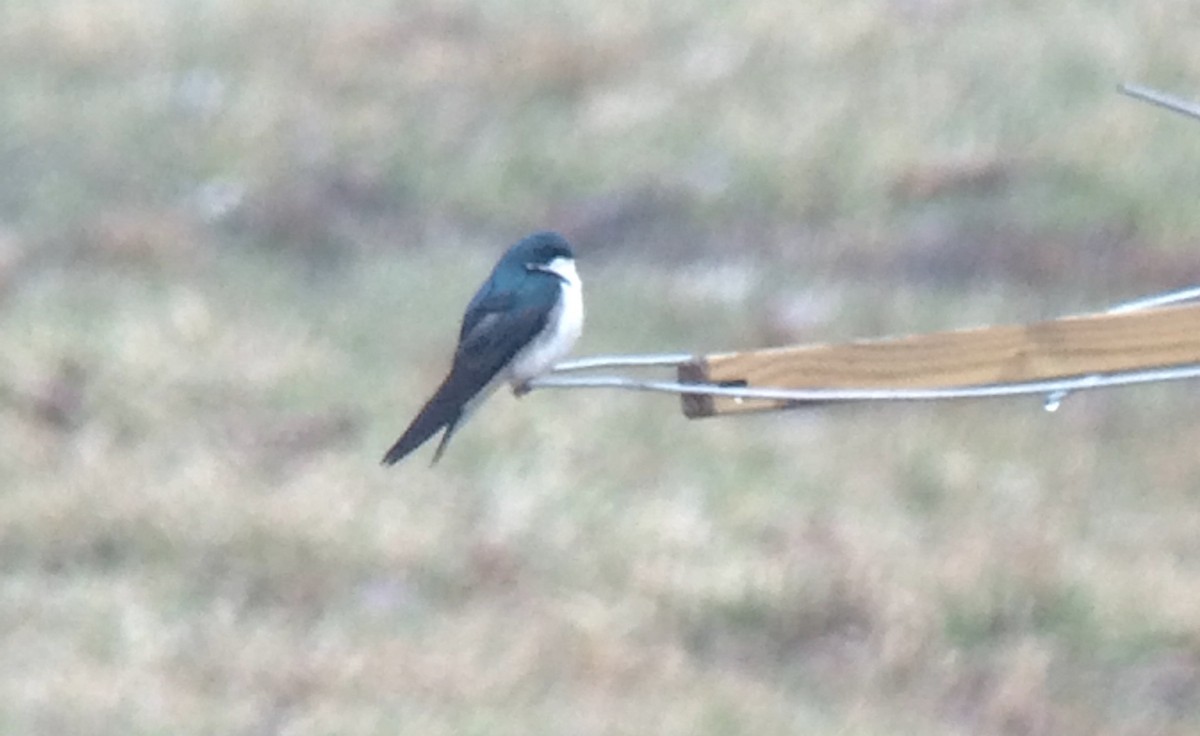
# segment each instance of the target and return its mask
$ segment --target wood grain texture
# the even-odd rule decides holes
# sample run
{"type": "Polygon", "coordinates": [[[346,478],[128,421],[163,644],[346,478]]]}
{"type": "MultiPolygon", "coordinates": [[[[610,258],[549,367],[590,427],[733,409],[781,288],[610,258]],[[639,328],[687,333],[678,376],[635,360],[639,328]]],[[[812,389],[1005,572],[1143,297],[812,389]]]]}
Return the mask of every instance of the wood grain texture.
{"type": "MultiPolygon", "coordinates": [[[[818,344],[702,356],[679,369],[680,380],[741,384],[752,387],[855,389],[939,388],[1035,381],[1200,363],[1200,303],[1123,313],[1085,315],[1023,325],[998,326],[833,344],[818,344]]],[[[686,416],[697,417],[787,408],[796,402],[685,396],[683,405],[686,416]]]]}

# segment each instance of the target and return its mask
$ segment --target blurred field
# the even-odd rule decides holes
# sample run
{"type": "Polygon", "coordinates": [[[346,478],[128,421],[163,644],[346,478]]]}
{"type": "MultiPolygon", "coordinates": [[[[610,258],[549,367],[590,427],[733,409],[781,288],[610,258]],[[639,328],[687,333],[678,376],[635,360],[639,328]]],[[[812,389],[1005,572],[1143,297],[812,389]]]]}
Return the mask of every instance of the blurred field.
{"type": "Polygon", "coordinates": [[[579,393],[497,395],[430,471],[427,452],[388,472],[376,462],[445,370],[462,307],[502,247],[532,228],[559,228],[578,245],[590,316],[578,353],[721,349],[1038,319],[1200,281],[1200,124],[1118,97],[1114,85],[1129,79],[1200,99],[1199,5],[1187,1],[1030,3],[933,0],[641,4],[496,0],[322,3],[275,0],[13,0],[0,6],[0,648],[0,732],[39,734],[1195,734],[1200,727],[1200,404],[1190,384],[1074,396],[1053,416],[1029,400],[822,410],[688,423],[670,398],[579,393]]]}

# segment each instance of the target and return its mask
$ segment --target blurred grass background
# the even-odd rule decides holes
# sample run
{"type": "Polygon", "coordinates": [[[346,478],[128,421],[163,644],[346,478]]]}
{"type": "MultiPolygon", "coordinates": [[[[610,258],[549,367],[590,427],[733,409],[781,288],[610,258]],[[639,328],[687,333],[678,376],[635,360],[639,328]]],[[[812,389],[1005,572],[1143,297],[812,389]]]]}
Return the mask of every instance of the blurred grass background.
{"type": "Polygon", "coordinates": [[[1053,317],[1200,280],[1200,125],[1114,94],[1127,79],[1197,99],[1200,6],[1186,0],[981,3],[970,0],[584,2],[580,0],[354,0],[11,0],[0,6],[0,650],[0,729],[7,733],[512,734],[1192,734],[1200,727],[1200,405],[1188,384],[1074,396],[1053,416],[1031,401],[854,408],[688,423],[670,398],[576,393],[497,396],[459,436],[435,471],[424,454],[387,472],[376,461],[442,376],[463,306],[502,248],[531,229],[558,228],[578,246],[590,317],[578,353],[718,350],[1053,317]]]}

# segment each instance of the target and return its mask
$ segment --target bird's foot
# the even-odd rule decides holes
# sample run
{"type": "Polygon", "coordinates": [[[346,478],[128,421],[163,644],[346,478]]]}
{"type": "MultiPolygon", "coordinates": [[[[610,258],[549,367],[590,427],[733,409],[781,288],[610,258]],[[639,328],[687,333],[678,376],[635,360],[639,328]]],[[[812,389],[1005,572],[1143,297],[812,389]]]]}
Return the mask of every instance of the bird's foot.
{"type": "Polygon", "coordinates": [[[520,382],[513,383],[512,388],[513,395],[518,398],[520,398],[532,391],[528,381],[522,381],[520,382]]]}

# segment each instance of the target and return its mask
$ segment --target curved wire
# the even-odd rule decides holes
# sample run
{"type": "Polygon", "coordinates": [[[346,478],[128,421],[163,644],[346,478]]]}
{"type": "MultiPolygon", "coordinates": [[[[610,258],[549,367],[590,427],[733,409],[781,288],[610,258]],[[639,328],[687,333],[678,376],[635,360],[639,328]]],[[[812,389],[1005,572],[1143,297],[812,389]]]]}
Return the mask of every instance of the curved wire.
{"type": "Polygon", "coordinates": [[[1125,83],[1118,87],[1119,91],[1127,95],[1135,98],[1196,119],[1200,119],[1200,106],[1147,87],[1125,83]]]}
{"type": "Polygon", "coordinates": [[[692,354],[673,354],[612,355],[595,356],[588,358],[576,359],[562,362],[554,366],[553,373],[560,373],[601,368],[634,367],[674,367],[695,359],[692,354]]]}
{"type": "Polygon", "coordinates": [[[609,389],[728,397],[736,399],[758,399],[805,402],[888,401],[910,401],[1036,395],[1065,391],[1071,392],[1163,381],[1183,380],[1200,377],[1200,363],[1182,366],[1021,383],[1007,383],[957,387],[918,389],[791,389],[767,387],[741,387],[702,383],[685,383],[663,380],[644,380],[618,376],[595,375],[574,377],[550,375],[532,380],[528,385],[530,389],[609,389]]]}

